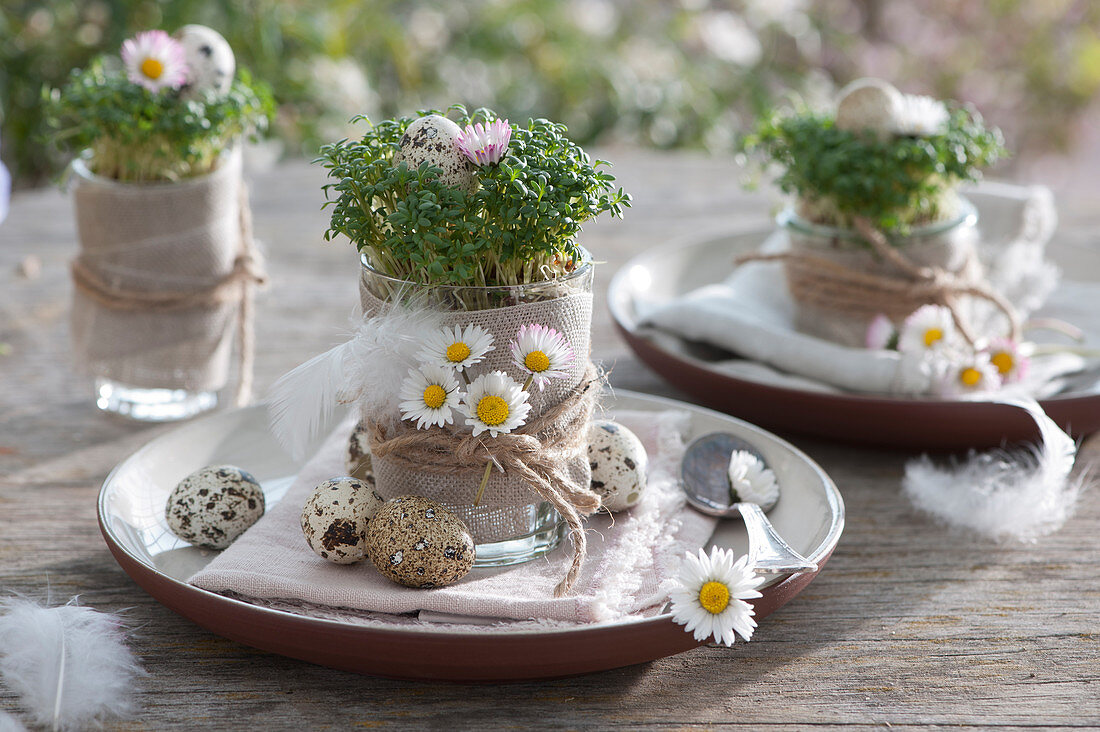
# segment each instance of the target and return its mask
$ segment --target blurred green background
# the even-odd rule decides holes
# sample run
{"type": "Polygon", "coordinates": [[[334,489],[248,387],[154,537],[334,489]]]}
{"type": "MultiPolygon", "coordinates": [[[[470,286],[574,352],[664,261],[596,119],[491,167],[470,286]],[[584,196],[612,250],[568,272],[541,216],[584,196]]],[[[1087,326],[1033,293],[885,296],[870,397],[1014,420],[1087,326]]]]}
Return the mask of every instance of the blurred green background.
{"type": "Polygon", "coordinates": [[[564,121],[580,143],[623,143],[662,148],[691,147],[724,154],[757,113],[793,92],[820,103],[851,78],[870,74],[890,79],[904,90],[970,101],[1003,130],[1017,162],[1066,154],[1095,128],[1100,74],[1100,3],[1087,0],[727,0],[177,0],[4,0],[0,12],[0,126],[4,157],[21,187],[42,184],[63,164],[44,144],[39,98],[43,84],[60,84],[70,69],[103,52],[116,53],[122,40],[137,30],[204,22],[224,33],[242,63],[273,86],[279,106],[276,130],[287,154],[315,155],[319,142],[344,137],[350,115],[385,116],[460,101],[472,106],[488,105],[515,121],[541,115],[564,121]]]}

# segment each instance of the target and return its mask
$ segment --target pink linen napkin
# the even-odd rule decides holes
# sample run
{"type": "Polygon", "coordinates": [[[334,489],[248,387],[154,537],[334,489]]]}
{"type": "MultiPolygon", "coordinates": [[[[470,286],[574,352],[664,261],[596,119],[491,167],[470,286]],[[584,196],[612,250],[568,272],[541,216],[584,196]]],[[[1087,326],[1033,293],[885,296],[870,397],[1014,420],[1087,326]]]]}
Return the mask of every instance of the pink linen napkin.
{"type": "Polygon", "coordinates": [[[588,558],[572,596],[553,598],[553,589],[569,567],[570,555],[568,538],[553,553],[525,564],[499,569],[475,569],[455,585],[427,590],[402,587],[383,578],[368,560],[354,565],[337,565],[323,560],[308,547],[300,529],[300,510],[316,484],[344,473],[344,452],[353,424],[346,421],[331,434],[315,457],[305,465],[285,497],[233,544],[188,581],[195,586],[263,604],[293,607],[309,615],[311,605],[322,615],[330,616],[333,608],[396,614],[417,613],[523,620],[531,619],[576,622],[598,622],[642,612],[663,602],[660,584],[675,571],[685,552],[707,544],[717,522],[686,507],[677,481],[689,414],[672,410],[663,412],[619,411],[613,417],[639,435],[649,454],[649,486],[638,506],[610,517],[605,512],[588,519],[588,558]]]}

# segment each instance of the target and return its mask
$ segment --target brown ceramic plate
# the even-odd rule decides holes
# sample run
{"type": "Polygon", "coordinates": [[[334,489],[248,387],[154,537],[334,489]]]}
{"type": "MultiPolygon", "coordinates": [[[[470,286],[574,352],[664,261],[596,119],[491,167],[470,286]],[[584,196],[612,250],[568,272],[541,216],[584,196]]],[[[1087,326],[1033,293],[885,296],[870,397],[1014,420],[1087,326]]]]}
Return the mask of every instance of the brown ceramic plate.
{"type": "MultiPolygon", "coordinates": [[[[1038,438],[1036,426],[1020,410],[998,404],[924,399],[905,399],[812,391],[755,381],[720,371],[715,363],[737,356],[705,344],[688,342],[639,327],[639,310],[677,297],[705,285],[722,281],[731,273],[733,256],[757,249],[772,230],[704,235],[654,248],[630,260],[614,277],[609,290],[609,306],[619,330],[638,357],[662,377],[703,404],[771,429],[817,436],[848,443],[933,450],[979,448],[1038,438]]],[[[1045,400],[1041,403],[1049,416],[1078,437],[1100,430],[1100,394],[1092,388],[1085,391],[1071,391],[1045,400]]],[[[1068,261],[1089,260],[1088,265],[1100,271],[1100,257],[1093,251],[1068,252],[1068,261]]]]}
{"type": "MultiPolygon", "coordinates": [[[[232,463],[250,469],[263,484],[269,507],[282,498],[300,466],[285,455],[268,431],[266,411],[260,406],[205,416],[157,438],[116,467],[101,489],[97,510],[102,534],[119,564],[146,591],[165,606],[217,634],[271,652],[343,670],[398,678],[491,681],[563,677],[635,664],[681,652],[700,645],[666,614],[555,629],[514,629],[469,625],[436,625],[394,617],[391,622],[375,617],[369,626],[329,620],[262,607],[202,590],[185,581],[215,555],[186,545],[168,532],[163,509],[168,493],[185,474],[209,464],[232,463]]],[[[712,411],[664,399],[620,391],[605,401],[610,409],[685,409],[692,414],[691,436],[719,430],[731,431],[758,446],[783,485],[784,498],[769,516],[779,532],[797,550],[821,566],[827,561],[843,529],[843,502],[834,484],[821,468],[793,446],[756,427],[712,411]]],[[[754,604],[760,620],[789,601],[813,580],[817,572],[777,577],[754,604]]],[[[740,521],[722,521],[711,541],[743,553],[747,545],[740,521]]]]}

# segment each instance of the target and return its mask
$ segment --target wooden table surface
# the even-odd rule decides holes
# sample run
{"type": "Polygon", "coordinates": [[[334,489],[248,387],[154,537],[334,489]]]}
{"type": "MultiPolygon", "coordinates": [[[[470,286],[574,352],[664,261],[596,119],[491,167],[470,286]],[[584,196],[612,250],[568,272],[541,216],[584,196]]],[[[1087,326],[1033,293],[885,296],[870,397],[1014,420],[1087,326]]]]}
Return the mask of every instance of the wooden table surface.
{"type": "MultiPolygon", "coordinates": [[[[955,534],[915,512],[898,490],[905,453],[850,448],[838,443],[793,438],[835,478],[847,505],[847,527],[827,568],[802,595],[763,622],[751,642],[730,649],[707,646],[653,663],[565,680],[492,686],[403,682],[352,675],[257,651],[213,635],[163,607],[137,587],[113,560],[97,530],[96,495],[110,468],[167,427],[135,424],[100,414],[92,403],[90,382],[72,369],[68,338],[68,261],[76,251],[71,201],[57,190],[17,194],[9,220],[0,226],[0,453],[0,592],[65,603],[73,594],[98,611],[124,612],[132,628],[131,645],[149,675],[140,685],[138,715],[122,729],[345,729],[355,727],[536,728],[740,726],[777,729],[838,726],[1023,728],[1100,726],[1100,496],[1092,489],[1062,530],[1031,545],[995,544],[955,534]],[[38,276],[25,276],[31,254],[42,264],[38,276]]],[[[281,373],[336,342],[356,299],[356,261],[350,247],[322,242],[321,171],[298,160],[252,175],[255,227],[268,252],[272,284],[258,302],[257,384],[262,392],[281,373]]],[[[583,241],[600,260],[594,340],[596,357],[614,365],[612,384],[682,398],[635,360],[614,332],[603,297],[612,272],[635,252],[694,231],[767,223],[768,200],[741,192],[738,172],[728,160],[610,150],[602,153],[619,163],[616,173],[636,200],[625,221],[602,221],[587,228],[583,241]]],[[[1077,191],[1061,199],[1063,221],[1055,242],[1096,246],[1100,240],[1100,216],[1089,192],[1077,191]]],[[[0,709],[16,709],[14,694],[0,686],[0,709]]]]}

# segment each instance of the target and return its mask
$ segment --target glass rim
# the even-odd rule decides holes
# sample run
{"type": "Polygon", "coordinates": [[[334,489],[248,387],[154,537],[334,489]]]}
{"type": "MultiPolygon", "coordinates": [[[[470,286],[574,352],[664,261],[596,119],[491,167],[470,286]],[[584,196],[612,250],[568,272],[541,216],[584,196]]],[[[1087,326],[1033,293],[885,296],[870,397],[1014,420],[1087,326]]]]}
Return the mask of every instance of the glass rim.
{"type": "Polygon", "coordinates": [[[566,275],[540,281],[511,285],[466,285],[444,284],[428,284],[397,278],[383,273],[368,262],[366,253],[360,252],[361,267],[370,272],[372,276],[400,287],[411,286],[443,291],[484,292],[499,292],[503,291],[518,292],[541,289],[576,282],[593,271],[595,263],[591,254],[586,248],[579,247],[583,261],[574,271],[566,275]]]}
{"type": "Polygon", "coordinates": [[[240,145],[234,144],[224,150],[219,156],[220,163],[215,169],[201,175],[188,177],[175,181],[160,180],[144,181],[124,181],[103,176],[91,170],[89,164],[91,157],[91,149],[83,150],[71,160],[67,168],[67,173],[81,180],[102,186],[131,189],[140,188],[148,190],[178,190],[187,186],[203,184],[233,166],[235,157],[243,161],[243,152],[240,145]]]}
{"type": "MultiPolygon", "coordinates": [[[[863,241],[864,237],[857,231],[853,229],[813,223],[803,218],[796,212],[793,204],[788,204],[776,216],[775,221],[781,228],[794,230],[799,233],[830,238],[838,238],[855,241],[863,241]]],[[[949,219],[911,227],[908,234],[898,238],[907,239],[926,238],[939,235],[960,226],[972,226],[978,222],[978,212],[973,203],[963,196],[958,196],[959,210],[957,215],[949,219]]]]}

